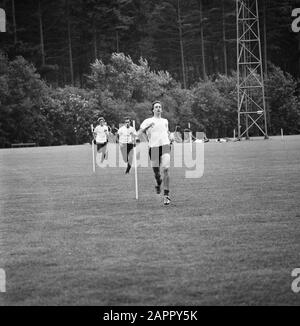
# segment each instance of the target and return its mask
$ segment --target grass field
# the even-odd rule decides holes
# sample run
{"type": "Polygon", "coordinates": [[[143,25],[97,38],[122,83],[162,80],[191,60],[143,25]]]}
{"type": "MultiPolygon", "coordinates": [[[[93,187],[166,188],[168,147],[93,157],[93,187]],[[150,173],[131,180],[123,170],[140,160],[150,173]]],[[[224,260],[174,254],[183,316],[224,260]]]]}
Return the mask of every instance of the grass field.
{"type": "Polygon", "coordinates": [[[150,168],[139,169],[140,199],[137,203],[134,198],[134,175],[124,176],[124,169],[98,169],[94,176],[91,167],[91,150],[90,145],[44,148],[8,149],[0,150],[0,203],[1,207],[0,228],[0,268],[5,268],[7,280],[7,293],[0,293],[0,305],[287,305],[300,305],[300,295],[291,292],[292,270],[300,266],[300,137],[290,136],[283,141],[275,137],[268,141],[258,140],[221,144],[212,142],[205,144],[205,170],[202,179],[184,179],[182,169],[171,170],[172,203],[171,207],[162,207],[162,198],[154,193],[154,180],[150,168]]]}

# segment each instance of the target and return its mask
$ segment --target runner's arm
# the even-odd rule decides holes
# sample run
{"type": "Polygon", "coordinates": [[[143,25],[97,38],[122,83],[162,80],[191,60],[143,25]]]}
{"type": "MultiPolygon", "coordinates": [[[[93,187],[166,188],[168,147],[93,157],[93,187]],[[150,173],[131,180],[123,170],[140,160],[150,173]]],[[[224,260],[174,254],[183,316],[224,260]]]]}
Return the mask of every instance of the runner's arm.
{"type": "Polygon", "coordinates": [[[155,123],[153,122],[151,123],[146,127],[141,126],[141,127],[137,133],[137,136],[139,137],[142,135],[140,134],[146,133],[147,130],[155,125],[155,123]]]}

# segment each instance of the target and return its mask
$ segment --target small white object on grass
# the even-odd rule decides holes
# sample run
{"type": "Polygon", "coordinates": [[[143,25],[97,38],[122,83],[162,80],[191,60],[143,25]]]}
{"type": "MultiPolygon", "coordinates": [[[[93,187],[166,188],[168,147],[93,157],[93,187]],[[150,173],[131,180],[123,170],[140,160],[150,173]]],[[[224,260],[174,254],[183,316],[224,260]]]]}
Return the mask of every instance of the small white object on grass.
{"type": "Polygon", "coordinates": [[[196,143],[203,143],[204,141],[200,139],[197,139],[193,142],[196,143]]]}

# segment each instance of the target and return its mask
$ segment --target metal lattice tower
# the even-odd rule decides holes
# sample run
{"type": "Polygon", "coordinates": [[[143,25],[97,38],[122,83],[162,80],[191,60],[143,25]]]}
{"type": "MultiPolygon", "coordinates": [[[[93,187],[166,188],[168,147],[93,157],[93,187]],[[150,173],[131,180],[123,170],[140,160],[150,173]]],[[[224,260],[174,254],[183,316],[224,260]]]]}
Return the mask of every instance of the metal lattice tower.
{"type": "Polygon", "coordinates": [[[238,138],[241,139],[244,135],[248,140],[249,136],[249,130],[254,127],[257,127],[267,140],[268,139],[265,94],[261,46],[258,7],[258,0],[236,0],[237,34],[237,77],[238,99],[238,138]]]}

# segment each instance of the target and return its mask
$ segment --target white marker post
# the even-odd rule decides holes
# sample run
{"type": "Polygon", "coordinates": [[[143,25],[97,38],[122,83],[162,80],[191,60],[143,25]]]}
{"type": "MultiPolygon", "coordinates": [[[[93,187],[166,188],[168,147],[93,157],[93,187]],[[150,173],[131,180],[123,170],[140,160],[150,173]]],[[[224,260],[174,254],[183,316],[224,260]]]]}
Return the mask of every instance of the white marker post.
{"type": "Polygon", "coordinates": [[[6,291],[6,277],[5,270],[1,268],[0,271],[0,293],[5,293],[6,291]]]}
{"type": "MultiPolygon", "coordinates": [[[[137,168],[137,164],[136,147],[136,140],[134,140],[133,154],[134,162],[135,178],[135,197],[137,201],[139,199],[138,186],[138,179],[137,168]]],[[[133,126],[134,130],[136,130],[135,127],[135,120],[133,120],[133,126]]]]}
{"type": "Polygon", "coordinates": [[[281,139],[284,140],[284,138],[283,129],[281,127],[281,139]]]}
{"type": "Polygon", "coordinates": [[[190,127],[191,129],[191,125],[192,124],[188,123],[189,135],[189,140],[191,153],[193,150],[193,144],[192,133],[190,127]]]}
{"type": "Polygon", "coordinates": [[[234,128],[233,133],[233,138],[235,141],[236,136],[236,132],[234,128]]]}
{"type": "Polygon", "coordinates": [[[92,123],[91,125],[91,129],[93,137],[92,142],[92,157],[93,171],[95,174],[95,166],[96,168],[95,163],[95,156],[94,141],[94,137],[93,132],[94,134],[94,128],[92,123]]]}
{"type": "Polygon", "coordinates": [[[4,10],[5,9],[0,8],[0,32],[4,32],[5,34],[6,30],[6,14],[4,10]]]}

